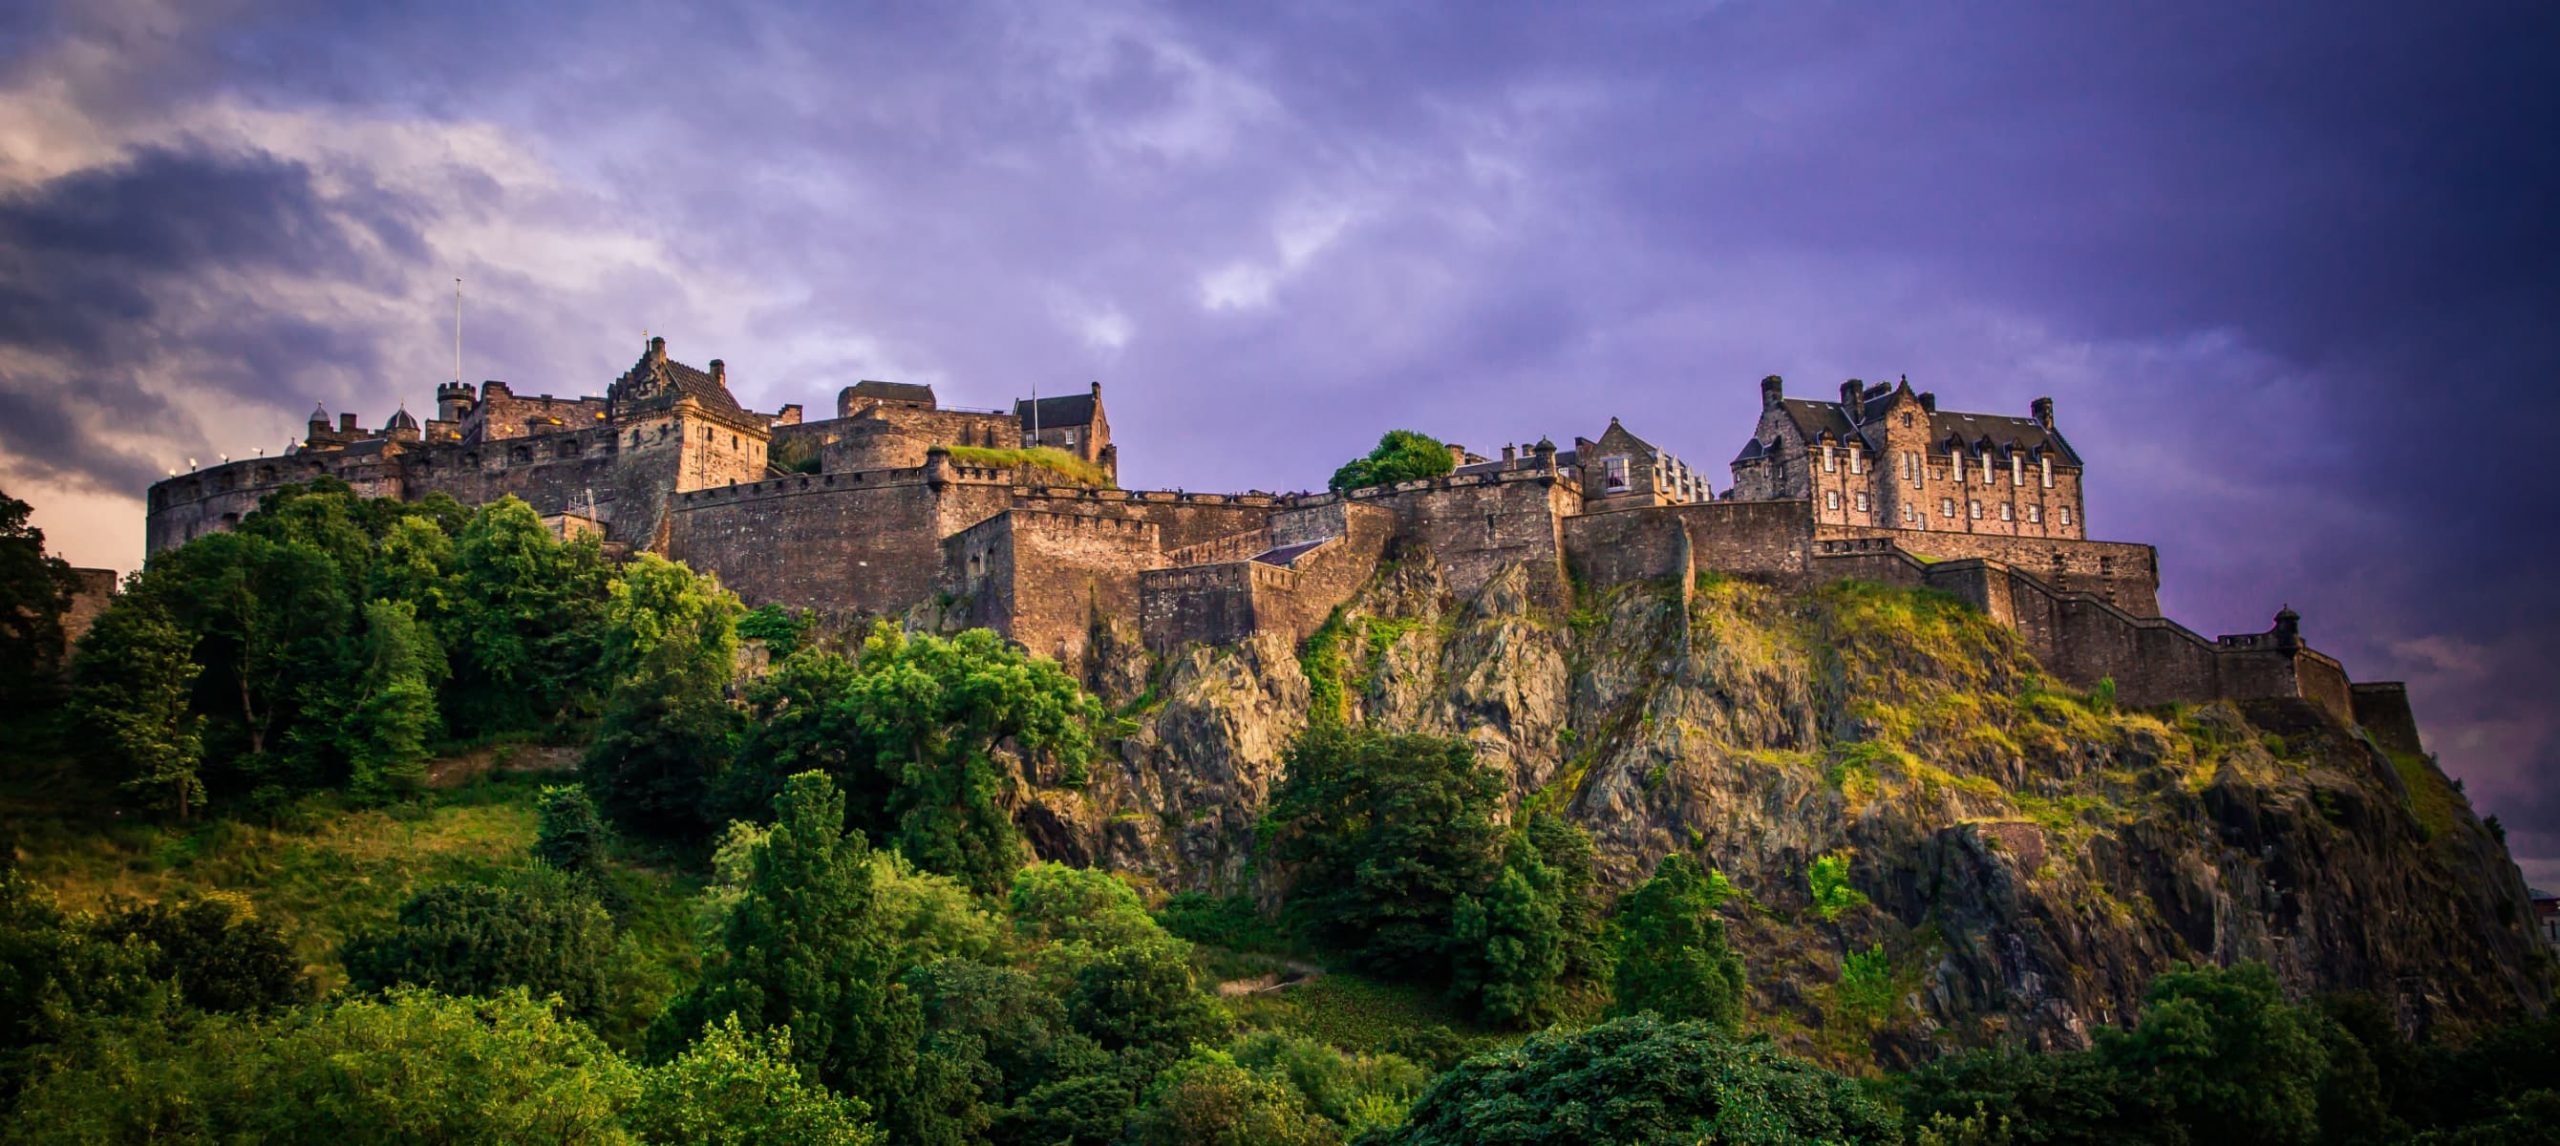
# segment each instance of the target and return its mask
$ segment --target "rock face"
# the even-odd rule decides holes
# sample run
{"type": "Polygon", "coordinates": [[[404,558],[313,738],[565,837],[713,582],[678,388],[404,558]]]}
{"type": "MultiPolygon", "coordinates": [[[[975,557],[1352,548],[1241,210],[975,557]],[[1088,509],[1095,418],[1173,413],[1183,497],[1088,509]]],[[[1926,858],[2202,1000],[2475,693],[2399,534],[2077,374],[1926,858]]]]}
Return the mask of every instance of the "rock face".
{"type": "Polygon", "coordinates": [[[1163,886],[1276,896],[1283,875],[1253,865],[1256,822],[1312,707],[1387,729],[1465,737],[1512,785],[1515,805],[1560,808],[1593,836],[1606,883],[1629,886],[1675,850],[1723,872],[1745,895],[1724,908],[1752,976],[1754,1022],[1803,1052],[1900,1065],[1959,1045],[2085,1046],[2092,1028],[2128,1019],[2150,975],[2179,962],[2266,961],[2297,991],[2363,990],[2393,1006],[2408,1029],[2457,1028],[2539,1007],[2552,985],[2516,867],[2429,759],[2388,756],[2366,736],[2300,704],[2272,703],[2133,713],[2054,683],[2009,633],[1949,597],[1846,583],[1801,596],[1723,578],[1585,594],[1571,613],[1541,612],[1514,570],[1462,601],[1443,591],[1426,560],[1393,562],[1302,651],[1268,639],[1232,648],[1192,648],[1153,664],[1124,643],[1101,670],[1123,694],[1119,754],[1070,809],[1041,801],[1041,850],[1094,858],[1163,886]],[[1851,962],[1865,983],[1890,979],[1892,1006],[1857,1005],[1838,987],[1851,962]],[[1844,862],[1849,890],[1818,899],[1809,874],[1825,856],[1844,862]]]}

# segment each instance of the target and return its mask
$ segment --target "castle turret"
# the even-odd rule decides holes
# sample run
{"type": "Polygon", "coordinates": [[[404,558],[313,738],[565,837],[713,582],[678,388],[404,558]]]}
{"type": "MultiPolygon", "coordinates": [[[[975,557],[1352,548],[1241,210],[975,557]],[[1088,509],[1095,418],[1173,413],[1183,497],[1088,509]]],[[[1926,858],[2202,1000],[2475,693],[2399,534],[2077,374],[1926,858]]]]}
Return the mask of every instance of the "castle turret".
{"type": "Polygon", "coordinates": [[[332,433],[331,418],[324,405],[315,403],[315,407],[308,421],[306,438],[315,441],[326,438],[332,433]]]}
{"type": "Polygon", "coordinates": [[[476,401],[473,388],[468,384],[457,381],[439,384],[437,390],[438,420],[456,423],[466,420],[476,405],[476,401]]]}

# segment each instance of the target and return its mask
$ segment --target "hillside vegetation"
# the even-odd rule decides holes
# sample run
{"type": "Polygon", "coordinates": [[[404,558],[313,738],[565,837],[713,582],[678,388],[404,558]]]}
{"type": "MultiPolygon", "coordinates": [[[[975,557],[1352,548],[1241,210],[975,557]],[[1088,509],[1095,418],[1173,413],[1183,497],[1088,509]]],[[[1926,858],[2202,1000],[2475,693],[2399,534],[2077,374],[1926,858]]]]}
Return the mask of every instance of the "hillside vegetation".
{"type": "Polygon", "coordinates": [[[8,1141],[615,1141],[1031,1143],[1888,1142],[2521,1140],[2560,1099],[2560,1030],[2539,1016],[2550,972],[2524,930],[2512,865],[2430,760],[2387,758],[2358,734],[2283,705],[2132,711],[2049,679],[2010,635],[1947,597],[1847,584],[1800,596],[1724,579],[1584,593],[1561,615],[1531,608],[1519,569],[1461,600],[1405,553],[1302,649],[1261,641],[1096,667],[1138,695],[1112,695],[987,633],[828,628],[780,609],[755,610],[677,564],[560,542],[521,504],[381,503],[324,483],[277,497],[238,529],[159,555],[69,657],[69,681],[25,668],[1,730],[0,1089],[8,1141]]]}

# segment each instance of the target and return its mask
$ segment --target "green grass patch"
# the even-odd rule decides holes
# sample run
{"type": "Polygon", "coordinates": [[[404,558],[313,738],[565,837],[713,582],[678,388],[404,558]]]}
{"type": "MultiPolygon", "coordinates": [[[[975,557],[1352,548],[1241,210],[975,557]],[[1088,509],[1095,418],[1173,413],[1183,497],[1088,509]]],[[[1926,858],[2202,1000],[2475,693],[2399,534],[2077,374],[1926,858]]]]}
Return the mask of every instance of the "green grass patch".
{"type": "Polygon", "coordinates": [[[2465,802],[2430,756],[2406,753],[2387,753],[2409,796],[2409,809],[2430,840],[2453,833],[2459,822],[2457,811],[2465,802]]]}
{"type": "Polygon", "coordinates": [[[1475,1027],[1435,989],[1416,985],[1389,983],[1352,974],[1329,973],[1286,989],[1224,999],[1241,1024],[1251,1028],[1292,1031],[1344,1050],[1366,1053],[1391,1053],[1414,1040],[1431,1038],[1436,1030],[1453,1033],[1474,1051],[1516,1039],[1475,1027]]]}
{"type": "Polygon", "coordinates": [[[955,463],[981,468],[1043,470],[1065,479],[1071,484],[1111,488],[1114,483],[1101,466],[1057,448],[1044,446],[1021,448],[962,446],[945,447],[955,463]]]}

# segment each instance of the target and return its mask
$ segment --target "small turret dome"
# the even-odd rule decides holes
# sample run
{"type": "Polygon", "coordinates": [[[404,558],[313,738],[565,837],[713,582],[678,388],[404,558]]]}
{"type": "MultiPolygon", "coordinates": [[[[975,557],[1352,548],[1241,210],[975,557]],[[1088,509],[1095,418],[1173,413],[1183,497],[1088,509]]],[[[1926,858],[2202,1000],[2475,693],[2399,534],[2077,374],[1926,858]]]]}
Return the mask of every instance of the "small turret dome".
{"type": "Polygon", "coordinates": [[[386,430],[400,430],[417,431],[420,427],[416,419],[406,411],[404,402],[386,424],[386,430]]]}

